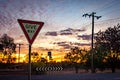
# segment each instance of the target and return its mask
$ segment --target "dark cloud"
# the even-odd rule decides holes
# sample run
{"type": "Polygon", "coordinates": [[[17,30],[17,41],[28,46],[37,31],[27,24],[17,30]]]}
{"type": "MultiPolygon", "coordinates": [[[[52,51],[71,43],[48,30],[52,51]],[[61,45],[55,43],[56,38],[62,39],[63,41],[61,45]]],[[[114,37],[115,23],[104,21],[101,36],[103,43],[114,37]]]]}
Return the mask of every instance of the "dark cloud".
{"type": "Polygon", "coordinates": [[[74,45],[79,46],[90,46],[92,44],[88,43],[73,43],[74,45]]]}
{"type": "Polygon", "coordinates": [[[71,28],[67,28],[69,29],[63,30],[60,31],[60,35],[72,35],[73,32],[71,28]]]}
{"type": "Polygon", "coordinates": [[[74,29],[73,31],[83,32],[87,30],[84,29],[74,29]]]}
{"type": "Polygon", "coordinates": [[[73,46],[90,46],[92,44],[88,43],[84,43],[72,42],[55,42],[52,44],[57,44],[59,46],[63,47],[65,49],[69,49],[73,46]]]}
{"type": "Polygon", "coordinates": [[[72,32],[64,31],[65,32],[61,31],[60,34],[61,35],[72,35],[72,32]]]}
{"type": "Polygon", "coordinates": [[[53,36],[57,36],[57,32],[53,31],[55,32],[48,32],[44,35],[53,36]]]}
{"type": "Polygon", "coordinates": [[[44,35],[51,36],[64,35],[71,35],[75,33],[76,32],[82,32],[86,30],[84,29],[76,29],[68,28],[68,29],[57,31],[59,32],[53,31],[44,33],[46,34],[44,35]]]}
{"type": "Polygon", "coordinates": [[[82,38],[84,40],[91,40],[91,35],[79,35],[77,36],[79,40],[80,39],[82,38]]]}
{"type": "Polygon", "coordinates": [[[67,28],[69,29],[62,30],[60,31],[60,35],[71,35],[76,32],[82,32],[86,30],[84,29],[77,29],[67,28]]]}
{"type": "Polygon", "coordinates": [[[63,47],[65,49],[69,49],[70,48],[70,44],[66,42],[54,42],[54,44],[58,44],[56,45],[63,47]]]}
{"type": "Polygon", "coordinates": [[[79,31],[77,32],[85,31],[85,29],[77,29],[69,28],[62,31],[71,31],[69,32],[79,31]]]}

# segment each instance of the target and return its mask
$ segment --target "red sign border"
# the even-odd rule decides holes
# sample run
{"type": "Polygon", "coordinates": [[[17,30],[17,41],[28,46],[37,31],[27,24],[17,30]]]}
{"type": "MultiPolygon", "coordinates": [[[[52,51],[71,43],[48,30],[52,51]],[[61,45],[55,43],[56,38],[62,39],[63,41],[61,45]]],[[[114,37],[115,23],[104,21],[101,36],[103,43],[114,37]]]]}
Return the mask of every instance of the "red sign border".
{"type": "Polygon", "coordinates": [[[23,31],[30,45],[31,44],[32,44],[37,36],[39,32],[44,24],[44,22],[33,21],[29,20],[18,19],[18,22],[21,27],[21,28],[23,31]],[[39,26],[37,30],[33,35],[32,39],[31,40],[23,24],[24,23],[36,24],[40,25],[39,26]]]}

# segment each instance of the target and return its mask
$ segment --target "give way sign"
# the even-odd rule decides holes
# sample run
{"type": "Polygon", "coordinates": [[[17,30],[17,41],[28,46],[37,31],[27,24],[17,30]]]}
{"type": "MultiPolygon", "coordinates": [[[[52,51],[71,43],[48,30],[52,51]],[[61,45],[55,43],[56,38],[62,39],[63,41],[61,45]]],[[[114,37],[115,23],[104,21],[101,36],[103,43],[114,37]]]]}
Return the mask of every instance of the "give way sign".
{"type": "Polygon", "coordinates": [[[44,24],[44,22],[33,21],[27,20],[18,19],[18,22],[22,29],[30,45],[31,44],[34,42],[34,41],[39,32],[44,24]]]}

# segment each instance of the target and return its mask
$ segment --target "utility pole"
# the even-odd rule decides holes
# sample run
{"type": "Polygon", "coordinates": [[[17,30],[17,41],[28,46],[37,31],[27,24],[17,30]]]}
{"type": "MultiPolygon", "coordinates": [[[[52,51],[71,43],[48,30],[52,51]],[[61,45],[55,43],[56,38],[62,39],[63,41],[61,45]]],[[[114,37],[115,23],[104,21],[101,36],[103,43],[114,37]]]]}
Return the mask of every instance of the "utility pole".
{"type": "Polygon", "coordinates": [[[85,13],[87,14],[83,14],[83,17],[85,17],[89,16],[89,18],[92,17],[92,31],[91,44],[91,72],[94,73],[95,73],[94,64],[94,54],[93,50],[94,46],[93,47],[94,34],[94,18],[98,19],[102,17],[103,16],[95,16],[96,12],[92,12],[91,14],[85,13]]]}
{"type": "Polygon", "coordinates": [[[31,80],[31,50],[32,44],[29,44],[29,54],[28,58],[29,56],[28,67],[29,67],[28,72],[28,80],[31,80]]]}
{"type": "Polygon", "coordinates": [[[18,64],[20,61],[20,51],[21,45],[24,45],[19,43],[18,42],[19,47],[19,51],[18,60],[18,64]]]}

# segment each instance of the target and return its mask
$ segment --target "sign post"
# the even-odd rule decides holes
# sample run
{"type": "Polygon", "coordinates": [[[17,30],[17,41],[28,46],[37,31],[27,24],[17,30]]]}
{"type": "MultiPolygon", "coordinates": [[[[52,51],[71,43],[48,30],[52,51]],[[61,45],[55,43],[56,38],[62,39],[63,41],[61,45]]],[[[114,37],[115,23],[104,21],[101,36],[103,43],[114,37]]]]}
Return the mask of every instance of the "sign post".
{"type": "Polygon", "coordinates": [[[44,24],[44,22],[40,22],[27,20],[18,19],[18,22],[21,27],[21,28],[23,31],[28,41],[29,45],[29,56],[28,60],[29,58],[28,65],[28,70],[29,68],[28,73],[28,80],[31,80],[31,50],[32,44],[34,41],[39,32],[44,24]]]}
{"type": "Polygon", "coordinates": [[[29,56],[28,69],[28,80],[31,80],[31,44],[29,44],[29,56]]]}

